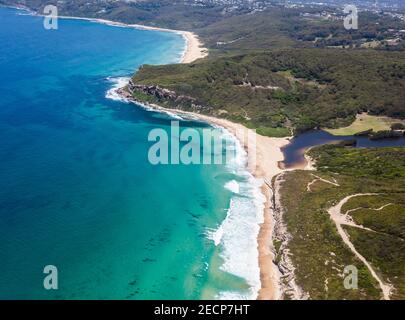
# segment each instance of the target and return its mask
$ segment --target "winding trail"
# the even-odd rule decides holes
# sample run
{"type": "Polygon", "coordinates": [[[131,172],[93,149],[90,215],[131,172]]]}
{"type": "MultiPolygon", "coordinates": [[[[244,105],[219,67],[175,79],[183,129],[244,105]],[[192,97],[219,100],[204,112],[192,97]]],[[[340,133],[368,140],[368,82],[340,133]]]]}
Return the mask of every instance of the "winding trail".
{"type": "Polygon", "coordinates": [[[341,210],[344,204],[352,198],[360,196],[372,196],[377,194],[369,193],[362,194],[356,194],[348,196],[343,199],[336,205],[327,210],[330,216],[336,225],[339,234],[344,242],[357,257],[364,263],[378,283],[383,293],[384,300],[390,300],[390,293],[392,290],[392,286],[384,282],[377,274],[369,263],[356,249],[350,240],[346,232],[343,230],[342,225],[348,225],[353,226],[364,229],[373,231],[373,230],[356,225],[353,221],[347,221],[347,215],[342,214],[341,210]]]}
{"type": "Polygon", "coordinates": [[[379,208],[368,208],[360,207],[348,210],[349,211],[346,211],[345,215],[349,215],[348,214],[356,211],[359,210],[363,209],[375,211],[380,211],[387,207],[391,205],[395,205],[393,203],[389,203],[384,205],[379,208]]]}
{"type": "Polygon", "coordinates": [[[334,181],[333,182],[320,177],[312,173],[311,175],[315,177],[315,179],[308,183],[307,186],[307,191],[310,192],[312,184],[313,184],[318,181],[322,181],[322,182],[330,184],[338,187],[341,186],[337,183],[336,179],[333,178],[334,181]]]}

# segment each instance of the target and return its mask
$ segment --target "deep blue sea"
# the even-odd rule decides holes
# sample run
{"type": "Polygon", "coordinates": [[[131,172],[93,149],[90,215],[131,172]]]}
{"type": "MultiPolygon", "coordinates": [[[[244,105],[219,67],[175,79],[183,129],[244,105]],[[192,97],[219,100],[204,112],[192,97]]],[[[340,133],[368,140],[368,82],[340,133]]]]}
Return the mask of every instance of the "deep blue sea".
{"type": "MultiPolygon", "coordinates": [[[[176,33],[139,30],[77,20],[59,20],[59,30],[43,29],[43,18],[12,9],[0,8],[0,299],[145,299],[254,298],[260,283],[257,261],[256,236],[261,216],[262,199],[258,196],[258,186],[243,168],[243,156],[232,165],[151,165],[147,157],[151,144],[147,139],[149,131],[158,127],[168,131],[172,119],[167,115],[151,112],[135,105],[109,99],[107,92],[124,76],[129,76],[142,64],[178,63],[185,45],[183,38],[176,33]],[[43,269],[46,265],[55,265],[58,271],[58,290],[45,290],[43,269]]],[[[180,121],[181,129],[189,127],[201,130],[208,125],[191,121],[180,121]]]]}

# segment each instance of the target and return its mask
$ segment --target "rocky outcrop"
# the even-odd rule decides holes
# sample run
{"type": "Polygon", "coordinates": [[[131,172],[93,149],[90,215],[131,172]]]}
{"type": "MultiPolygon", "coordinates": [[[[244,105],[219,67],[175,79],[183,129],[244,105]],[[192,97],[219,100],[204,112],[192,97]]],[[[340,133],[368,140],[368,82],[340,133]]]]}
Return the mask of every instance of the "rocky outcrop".
{"type": "Polygon", "coordinates": [[[130,80],[125,90],[133,97],[134,93],[139,92],[155,98],[159,101],[165,101],[170,103],[173,108],[185,110],[194,112],[199,113],[203,113],[208,114],[212,113],[213,109],[212,107],[201,105],[203,104],[198,103],[196,99],[190,96],[184,95],[179,95],[174,91],[163,88],[156,85],[149,85],[137,84],[130,80]]]}
{"type": "Polygon", "coordinates": [[[273,190],[273,198],[272,202],[273,208],[273,217],[274,221],[273,240],[281,243],[281,244],[276,254],[278,258],[275,262],[281,274],[279,283],[282,295],[281,299],[286,298],[297,300],[304,300],[309,299],[309,295],[305,292],[297,285],[294,272],[295,268],[291,259],[291,253],[288,247],[289,241],[291,240],[291,236],[287,230],[287,227],[283,219],[283,209],[280,202],[280,188],[283,181],[283,173],[282,173],[275,177],[272,188],[273,190]]]}
{"type": "Polygon", "coordinates": [[[159,99],[165,99],[176,100],[177,96],[175,92],[167,89],[161,88],[158,86],[153,85],[149,85],[135,84],[131,79],[128,84],[128,91],[131,93],[138,91],[143,93],[149,95],[153,96],[159,99]]]}

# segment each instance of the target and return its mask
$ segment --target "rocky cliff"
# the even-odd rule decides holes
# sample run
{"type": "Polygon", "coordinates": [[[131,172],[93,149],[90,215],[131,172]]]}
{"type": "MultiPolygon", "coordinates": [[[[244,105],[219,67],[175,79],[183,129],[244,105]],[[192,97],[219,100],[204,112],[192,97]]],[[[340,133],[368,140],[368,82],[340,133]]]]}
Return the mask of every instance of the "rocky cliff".
{"type": "Polygon", "coordinates": [[[153,100],[156,104],[163,103],[165,107],[184,110],[198,113],[211,114],[213,110],[212,107],[203,105],[194,98],[190,96],[184,95],[179,95],[175,92],[155,85],[146,85],[134,83],[134,81],[130,80],[126,88],[122,89],[120,93],[126,97],[143,103],[151,101],[143,101],[139,94],[140,93],[149,97],[153,100]],[[126,90],[126,93],[122,92],[126,90]]]}

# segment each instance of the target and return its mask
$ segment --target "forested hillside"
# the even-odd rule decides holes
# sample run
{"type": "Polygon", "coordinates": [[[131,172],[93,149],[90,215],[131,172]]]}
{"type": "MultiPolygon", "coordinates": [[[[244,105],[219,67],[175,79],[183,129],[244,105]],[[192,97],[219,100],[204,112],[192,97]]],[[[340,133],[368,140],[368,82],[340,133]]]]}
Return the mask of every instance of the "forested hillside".
{"type": "Polygon", "coordinates": [[[211,54],[229,52],[244,52],[253,50],[296,46],[294,47],[370,47],[391,50],[405,50],[405,33],[400,33],[399,30],[405,30],[405,22],[392,16],[364,11],[359,12],[359,29],[349,31],[344,28],[343,23],[344,14],[343,7],[329,7],[325,5],[301,7],[285,7],[281,5],[267,3],[264,9],[257,10],[252,7],[254,2],[245,2],[239,1],[237,5],[230,3],[218,1],[214,2],[206,1],[197,2],[189,0],[178,1],[164,0],[125,1],[105,0],[67,0],[63,1],[53,0],[0,0],[0,4],[24,6],[42,14],[44,6],[52,4],[57,6],[59,15],[100,18],[126,23],[139,24],[196,32],[211,50],[211,54]]]}
{"type": "Polygon", "coordinates": [[[369,12],[359,12],[359,29],[349,31],[344,28],[342,12],[327,8],[322,9],[306,8],[288,8],[276,7],[271,9],[253,14],[246,14],[228,17],[202,28],[196,30],[209,48],[213,49],[214,53],[219,52],[243,52],[261,49],[288,47],[308,47],[323,48],[327,47],[350,48],[370,47],[387,50],[403,50],[405,46],[405,34],[398,34],[399,30],[405,29],[405,22],[388,16],[379,15],[369,12]],[[385,40],[398,38],[398,41],[391,45],[385,40]],[[319,16],[321,14],[329,17],[319,16]]]}
{"type": "Polygon", "coordinates": [[[195,31],[209,50],[210,58],[188,65],[144,66],[133,79],[136,84],[156,85],[174,91],[176,96],[187,96],[187,99],[166,99],[138,91],[136,99],[158,102],[174,108],[195,109],[195,104],[199,106],[198,111],[228,118],[258,129],[261,133],[271,135],[283,135],[319,127],[334,128],[351,124],[358,112],[366,111],[375,115],[384,115],[401,119],[405,118],[404,94],[405,90],[404,75],[405,21],[394,16],[368,11],[361,11],[359,15],[359,30],[346,30],[343,25],[343,8],[317,5],[293,8],[270,3],[265,9],[254,10],[248,1],[232,5],[222,2],[164,1],[150,0],[141,1],[83,0],[50,1],[40,0],[0,0],[0,4],[22,5],[40,13],[46,4],[56,4],[61,15],[95,17],[130,23],[195,31]]]}
{"type": "Polygon", "coordinates": [[[45,5],[56,5],[60,15],[84,17],[101,18],[126,23],[135,23],[182,30],[192,30],[203,27],[220,20],[229,15],[233,15],[246,12],[242,9],[228,14],[223,12],[224,7],[220,5],[210,5],[204,6],[190,5],[183,1],[161,0],[128,1],[120,0],[67,0],[63,1],[53,0],[0,0],[0,4],[13,5],[21,5],[29,8],[37,12],[42,12],[45,5]]]}
{"type": "MultiPolygon", "coordinates": [[[[196,100],[178,99],[150,96],[154,102],[162,103],[169,107],[193,110],[195,104],[206,107],[201,111],[243,123],[251,127],[259,128],[263,131],[267,128],[290,128],[300,131],[318,127],[336,127],[346,125],[353,121],[358,112],[365,111],[377,115],[382,114],[398,118],[405,118],[405,52],[392,52],[368,50],[356,50],[344,51],[337,49],[281,49],[271,51],[205,60],[186,65],[143,66],[133,78],[135,84],[151,86],[155,85],[175,92],[177,96],[189,96],[196,100]]],[[[139,93],[143,90],[135,90],[135,94],[139,93]]],[[[142,96],[138,94],[137,98],[142,100],[142,96]]]]}

